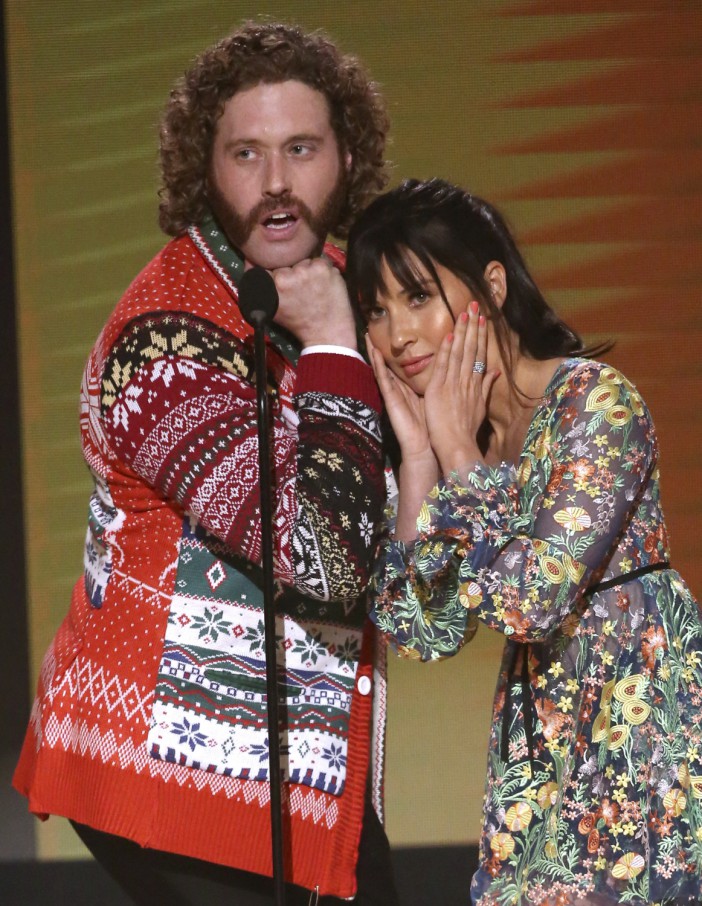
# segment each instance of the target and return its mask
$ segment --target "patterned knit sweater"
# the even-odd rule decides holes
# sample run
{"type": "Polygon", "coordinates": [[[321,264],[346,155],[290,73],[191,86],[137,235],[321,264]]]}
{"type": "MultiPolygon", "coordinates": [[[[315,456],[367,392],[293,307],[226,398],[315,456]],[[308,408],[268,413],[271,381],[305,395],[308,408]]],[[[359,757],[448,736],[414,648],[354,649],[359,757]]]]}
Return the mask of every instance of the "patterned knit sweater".
{"type": "MultiPolygon", "coordinates": [[[[90,502],[84,576],[75,586],[70,610],[45,657],[30,725],[14,781],[36,815],[58,814],[148,846],[266,874],[271,872],[270,826],[254,358],[251,333],[237,307],[235,280],[243,267],[212,224],[169,243],[133,282],[101,333],[86,365],[81,398],[82,445],[96,485],[90,502]]],[[[286,880],[344,898],[355,894],[355,866],[369,765],[373,716],[373,636],[361,594],[367,581],[372,532],[384,497],[378,423],[379,401],[370,369],[355,357],[323,353],[304,355],[275,335],[270,344],[269,377],[273,406],[278,661],[282,666],[283,767],[287,824],[286,880]]],[[[324,251],[340,266],[341,253],[329,246],[324,251]]]]}

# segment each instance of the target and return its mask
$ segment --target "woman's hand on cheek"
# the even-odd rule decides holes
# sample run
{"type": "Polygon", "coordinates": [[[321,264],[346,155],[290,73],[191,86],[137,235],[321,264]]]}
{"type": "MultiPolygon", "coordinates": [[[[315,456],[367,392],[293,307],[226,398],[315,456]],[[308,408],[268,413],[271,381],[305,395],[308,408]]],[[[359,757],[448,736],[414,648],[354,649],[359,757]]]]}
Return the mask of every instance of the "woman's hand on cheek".
{"type": "Polygon", "coordinates": [[[438,472],[438,466],[430,443],[425,414],[424,400],[419,396],[406,384],[394,375],[385,363],[381,353],[374,347],[370,338],[366,333],[366,344],[371,364],[382,395],[389,418],[401,450],[403,463],[407,465],[414,460],[425,462],[431,460],[438,472]]]}
{"type": "Polygon", "coordinates": [[[491,387],[500,372],[486,370],[487,342],[487,326],[485,318],[481,316],[476,302],[471,302],[468,310],[457,317],[453,333],[444,339],[439,350],[425,396],[428,430],[431,443],[440,465],[442,473],[446,476],[453,472],[483,459],[477,441],[478,432],[486,417],[488,400],[491,387]]]}
{"type": "Polygon", "coordinates": [[[366,343],[370,359],[390,420],[401,450],[401,461],[399,473],[399,499],[394,537],[409,544],[417,535],[417,521],[423,501],[440,477],[440,468],[430,442],[426,421],[424,400],[388,369],[381,354],[373,345],[370,337],[366,336],[366,343]]]}

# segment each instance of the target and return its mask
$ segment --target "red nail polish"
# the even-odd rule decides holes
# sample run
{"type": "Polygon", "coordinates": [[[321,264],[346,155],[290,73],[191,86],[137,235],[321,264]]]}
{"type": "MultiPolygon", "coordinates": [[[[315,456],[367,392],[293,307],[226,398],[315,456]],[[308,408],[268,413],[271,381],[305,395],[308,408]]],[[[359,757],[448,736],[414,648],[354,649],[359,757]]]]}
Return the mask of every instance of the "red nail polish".
{"type": "Polygon", "coordinates": [[[481,315],[479,319],[479,324],[481,327],[485,325],[486,321],[485,316],[481,315]]]}
{"type": "Polygon", "coordinates": [[[460,315],[460,321],[464,323],[468,320],[468,316],[467,312],[462,312],[460,315]]]}
{"type": "Polygon", "coordinates": [[[449,333],[446,338],[446,339],[449,343],[453,342],[454,337],[453,333],[449,333]]]}
{"type": "Polygon", "coordinates": [[[478,303],[476,300],[472,300],[470,304],[470,309],[473,314],[477,314],[479,307],[478,303]]]}

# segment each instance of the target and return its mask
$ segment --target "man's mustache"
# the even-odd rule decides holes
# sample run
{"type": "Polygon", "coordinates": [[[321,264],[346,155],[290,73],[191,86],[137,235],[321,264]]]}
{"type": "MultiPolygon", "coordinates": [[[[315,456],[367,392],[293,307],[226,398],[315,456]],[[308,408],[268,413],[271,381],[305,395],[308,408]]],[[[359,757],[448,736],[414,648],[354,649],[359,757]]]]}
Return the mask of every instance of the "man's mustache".
{"type": "Polygon", "coordinates": [[[312,211],[306,203],[290,193],[275,198],[265,199],[257,204],[248,214],[244,223],[244,230],[247,238],[255,227],[268,215],[286,209],[294,210],[297,217],[304,220],[311,226],[315,225],[316,219],[312,211]]]}

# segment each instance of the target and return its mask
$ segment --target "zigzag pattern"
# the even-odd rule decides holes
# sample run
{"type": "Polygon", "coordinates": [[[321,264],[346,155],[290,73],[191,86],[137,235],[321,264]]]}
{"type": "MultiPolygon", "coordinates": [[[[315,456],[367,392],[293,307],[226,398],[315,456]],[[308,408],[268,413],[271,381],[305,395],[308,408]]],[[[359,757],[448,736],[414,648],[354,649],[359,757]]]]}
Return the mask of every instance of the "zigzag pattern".
{"type": "Polygon", "coordinates": [[[61,675],[60,681],[46,692],[51,702],[60,695],[66,695],[72,702],[87,698],[91,705],[103,705],[109,713],[116,711],[128,722],[138,715],[146,726],[148,724],[153,691],[144,694],[134,682],[124,686],[116,673],[109,677],[103,667],[96,668],[89,659],[78,657],[67,671],[61,675]]]}
{"type": "MultiPolygon", "coordinates": [[[[131,738],[119,745],[113,732],[101,734],[96,726],[91,726],[85,721],[73,720],[69,715],[60,720],[53,713],[44,726],[44,740],[52,748],[59,747],[66,751],[95,759],[99,758],[104,763],[118,763],[122,770],[132,769],[138,774],[148,772],[151,777],[159,777],[165,782],[176,782],[180,787],[193,786],[199,791],[207,789],[214,795],[222,793],[229,799],[243,801],[248,805],[257,802],[260,808],[267,806],[270,799],[270,788],[268,784],[252,781],[244,781],[219,774],[194,770],[188,767],[150,758],[144,745],[135,746],[131,738]]],[[[316,825],[323,821],[330,830],[336,824],[339,814],[336,798],[313,790],[305,790],[296,786],[291,789],[287,798],[290,815],[299,814],[303,820],[312,820],[316,825]]]]}

